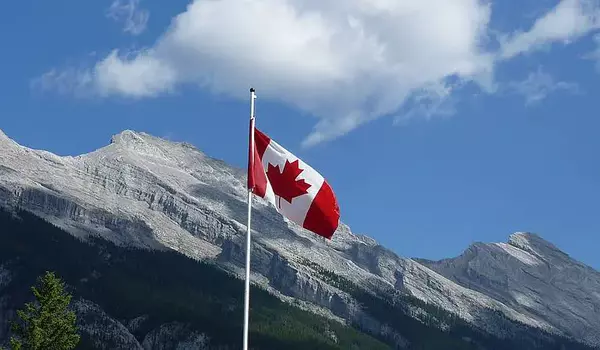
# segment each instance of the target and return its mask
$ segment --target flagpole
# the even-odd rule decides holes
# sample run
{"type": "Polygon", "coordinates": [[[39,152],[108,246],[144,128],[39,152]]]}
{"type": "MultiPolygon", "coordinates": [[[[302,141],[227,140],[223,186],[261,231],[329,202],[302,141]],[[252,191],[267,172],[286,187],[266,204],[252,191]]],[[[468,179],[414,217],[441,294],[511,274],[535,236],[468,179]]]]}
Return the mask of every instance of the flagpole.
{"type": "MultiPolygon", "coordinates": [[[[245,278],[244,318],[243,350],[248,350],[249,317],[250,285],[250,269],[251,237],[251,219],[253,188],[250,186],[248,190],[247,228],[246,243],[246,255],[245,278]]],[[[254,141],[255,113],[255,101],[256,97],[254,88],[250,88],[251,98],[250,123],[249,148],[249,170],[252,172],[254,160],[254,152],[255,148],[254,141]]],[[[249,173],[249,177],[254,175],[249,173]]]]}

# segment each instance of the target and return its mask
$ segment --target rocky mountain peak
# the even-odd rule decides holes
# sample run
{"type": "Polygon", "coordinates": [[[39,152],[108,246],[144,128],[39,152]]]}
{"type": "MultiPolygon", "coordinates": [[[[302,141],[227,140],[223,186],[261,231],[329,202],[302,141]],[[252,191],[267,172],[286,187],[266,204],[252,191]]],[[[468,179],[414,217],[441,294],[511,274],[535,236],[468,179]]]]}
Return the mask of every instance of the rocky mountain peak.
{"type": "Polygon", "coordinates": [[[125,130],[121,132],[112,136],[111,139],[110,144],[114,144],[128,148],[134,148],[134,149],[149,143],[152,143],[152,139],[153,137],[145,133],[131,130],[125,130]]]}
{"type": "Polygon", "coordinates": [[[547,241],[537,234],[529,232],[516,232],[509,236],[508,244],[512,246],[542,258],[549,258],[553,257],[566,258],[569,256],[551,243],[547,241]]]}
{"type": "Polygon", "coordinates": [[[99,149],[99,151],[107,149],[114,149],[143,156],[149,156],[153,158],[159,157],[165,160],[182,159],[189,159],[193,158],[197,160],[201,159],[205,161],[212,161],[219,162],[224,168],[228,166],[223,162],[210,158],[192,144],[185,142],[177,142],[151,135],[147,133],[131,130],[125,130],[112,136],[110,143],[107,147],[99,149]]]}

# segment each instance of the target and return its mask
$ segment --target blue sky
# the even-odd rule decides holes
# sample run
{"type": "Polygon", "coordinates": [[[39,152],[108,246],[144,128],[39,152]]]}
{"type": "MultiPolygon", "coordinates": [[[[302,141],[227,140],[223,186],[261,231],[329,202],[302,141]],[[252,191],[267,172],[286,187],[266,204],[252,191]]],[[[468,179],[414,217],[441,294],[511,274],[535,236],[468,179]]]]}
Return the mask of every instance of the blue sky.
{"type": "Polygon", "coordinates": [[[108,144],[111,135],[128,128],[194,144],[210,155],[241,167],[245,167],[249,85],[257,87],[257,126],[321,172],[332,185],[340,202],[342,218],[357,233],[366,233],[403,256],[437,259],[457,255],[473,241],[500,242],[516,231],[535,231],[584,263],[600,268],[600,217],[599,106],[600,2],[592,0],[534,1],[478,1],[417,0],[368,2],[359,0],[330,4],[312,0],[196,1],[74,1],[44,2],[23,0],[7,2],[0,13],[0,36],[3,54],[0,69],[0,128],[19,143],[65,155],[85,153],[108,144]]]}

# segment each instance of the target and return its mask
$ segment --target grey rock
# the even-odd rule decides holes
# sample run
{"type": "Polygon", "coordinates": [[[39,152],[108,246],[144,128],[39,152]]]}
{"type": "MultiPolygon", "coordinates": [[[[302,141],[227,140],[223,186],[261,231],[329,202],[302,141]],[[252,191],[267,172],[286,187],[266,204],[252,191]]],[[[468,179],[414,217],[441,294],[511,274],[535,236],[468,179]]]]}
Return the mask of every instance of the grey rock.
{"type": "Polygon", "coordinates": [[[429,267],[457,283],[490,296],[532,318],[545,320],[549,325],[577,339],[582,339],[591,344],[600,344],[600,273],[576,261],[550,243],[542,239],[538,234],[519,232],[510,236],[508,242],[490,244],[478,243],[471,246],[460,257],[434,262],[425,262],[429,267]]]}
{"type": "Polygon", "coordinates": [[[137,340],[122,323],[113,319],[108,315],[96,304],[88,300],[83,299],[79,299],[72,302],[72,307],[77,315],[77,326],[81,334],[87,335],[93,342],[95,347],[99,349],[143,349],[137,340]]]}
{"type": "Polygon", "coordinates": [[[144,339],[143,344],[143,349],[162,350],[207,350],[211,349],[210,344],[210,339],[202,333],[193,331],[190,327],[184,324],[176,322],[164,324],[158,328],[148,333],[144,339]]]}

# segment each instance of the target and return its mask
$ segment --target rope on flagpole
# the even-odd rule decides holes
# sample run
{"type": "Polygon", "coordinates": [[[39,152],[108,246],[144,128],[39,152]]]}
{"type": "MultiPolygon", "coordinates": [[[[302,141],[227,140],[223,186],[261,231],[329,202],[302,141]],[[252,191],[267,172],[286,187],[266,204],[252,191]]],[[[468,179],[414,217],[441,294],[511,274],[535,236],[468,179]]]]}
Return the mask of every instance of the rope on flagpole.
{"type": "MultiPolygon", "coordinates": [[[[246,242],[246,255],[245,278],[244,318],[243,350],[248,350],[249,317],[250,287],[250,269],[251,237],[251,220],[252,204],[253,188],[249,188],[248,193],[247,229],[246,242]]],[[[250,88],[251,98],[250,125],[249,162],[254,163],[254,158],[255,145],[254,138],[255,116],[255,101],[256,97],[254,88],[250,88]]],[[[248,176],[253,176],[253,174],[248,174],[248,176]]],[[[252,165],[249,169],[253,168],[252,165]]]]}

